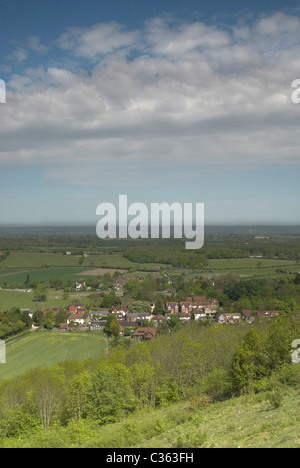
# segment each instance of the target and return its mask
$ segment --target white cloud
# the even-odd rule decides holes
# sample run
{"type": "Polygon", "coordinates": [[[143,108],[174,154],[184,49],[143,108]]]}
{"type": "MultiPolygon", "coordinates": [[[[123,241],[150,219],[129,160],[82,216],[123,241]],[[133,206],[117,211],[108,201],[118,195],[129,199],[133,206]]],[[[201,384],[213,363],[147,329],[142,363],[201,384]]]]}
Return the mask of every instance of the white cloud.
{"type": "Polygon", "coordinates": [[[122,27],[117,23],[111,22],[113,23],[100,23],[88,28],[71,27],[62,35],[58,41],[59,45],[64,49],[69,49],[73,51],[76,56],[92,58],[98,55],[104,55],[115,51],[121,49],[134,46],[137,38],[137,33],[132,31],[124,31],[122,27]]]}
{"type": "Polygon", "coordinates": [[[186,53],[193,51],[200,48],[216,48],[230,44],[230,37],[227,32],[220,30],[215,27],[207,26],[204,24],[199,22],[191,24],[181,23],[173,25],[165,18],[158,18],[148,22],[148,27],[147,38],[153,48],[154,53],[170,56],[181,56],[186,53]]]}
{"type": "Polygon", "coordinates": [[[299,17],[290,15],[280,12],[268,17],[265,17],[259,20],[256,26],[256,31],[261,35],[275,36],[277,37],[284,34],[295,39],[299,42],[300,36],[300,21],[299,17]]]}
{"type": "Polygon", "coordinates": [[[39,37],[35,36],[33,36],[28,39],[28,46],[33,50],[39,53],[45,53],[48,49],[48,47],[42,44],[39,37]]]}
{"type": "MultiPolygon", "coordinates": [[[[65,67],[52,64],[24,70],[23,74],[13,75],[8,85],[7,104],[0,116],[0,164],[32,164],[44,166],[49,178],[63,182],[67,170],[79,184],[97,185],[100,175],[104,184],[120,183],[125,177],[133,182],[140,175],[157,174],[162,178],[167,171],[189,171],[195,175],[205,166],[212,166],[216,172],[223,166],[242,167],[273,163],[294,164],[299,162],[298,126],[300,108],[291,103],[291,87],[300,59],[293,54],[299,27],[299,17],[273,16],[246,26],[237,26],[230,31],[200,23],[187,24],[159,18],[148,22],[145,28],[137,32],[125,30],[116,23],[98,24],[90,28],[69,28],[59,40],[60,48],[70,51],[76,61],[80,57],[93,59],[88,74],[79,66],[71,71],[65,67]],[[283,35],[285,48],[275,50],[272,37],[276,30],[278,43],[283,35]],[[121,51],[133,52],[139,46],[134,58],[128,59],[121,51]]],[[[151,178],[146,178],[147,183],[151,184],[151,178]]]]}

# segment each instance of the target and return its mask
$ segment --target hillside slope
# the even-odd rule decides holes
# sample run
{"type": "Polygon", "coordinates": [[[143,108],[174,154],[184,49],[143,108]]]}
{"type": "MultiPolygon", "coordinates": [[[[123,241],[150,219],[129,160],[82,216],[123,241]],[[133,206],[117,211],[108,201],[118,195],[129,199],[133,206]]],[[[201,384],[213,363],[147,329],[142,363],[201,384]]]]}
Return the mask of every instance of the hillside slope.
{"type": "Polygon", "coordinates": [[[0,447],[7,448],[15,447],[44,448],[78,447],[89,448],[197,448],[300,448],[300,410],[299,389],[284,387],[280,405],[277,409],[269,393],[263,393],[236,398],[212,405],[206,408],[197,408],[194,401],[173,405],[164,409],[140,412],[127,418],[121,422],[100,427],[86,421],[73,423],[66,428],[54,427],[46,434],[41,431],[20,439],[8,439],[0,441],[0,447]]]}

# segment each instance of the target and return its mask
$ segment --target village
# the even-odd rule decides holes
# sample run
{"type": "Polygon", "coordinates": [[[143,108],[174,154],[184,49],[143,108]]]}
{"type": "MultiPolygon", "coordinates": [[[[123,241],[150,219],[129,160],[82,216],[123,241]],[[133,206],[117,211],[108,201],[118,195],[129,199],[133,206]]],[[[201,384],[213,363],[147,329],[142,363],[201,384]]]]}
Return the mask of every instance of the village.
{"type": "MultiPolygon", "coordinates": [[[[59,325],[60,332],[77,331],[104,331],[108,321],[114,320],[118,325],[118,335],[141,341],[150,340],[156,337],[157,333],[163,329],[171,330],[175,323],[179,327],[187,325],[192,321],[207,321],[211,323],[222,324],[234,324],[244,322],[252,323],[256,319],[271,319],[281,313],[278,311],[258,311],[255,315],[249,310],[243,310],[242,313],[227,313],[223,311],[217,299],[200,296],[186,297],[184,301],[169,301],[164,304],[164,312],[160,315],[155,314],[155,304],[148,301],[149,312],[131,312],[131,305],[114,306],[110,308],[94,310],[89,310],[81,303],[71,303],[68,308],[64,311],[67,317],[66,322],[59,325]]],[[[60,308],[44,308],[42,311],[44,316],[50,312],[56,315],[60,312],[60,308]]]]}

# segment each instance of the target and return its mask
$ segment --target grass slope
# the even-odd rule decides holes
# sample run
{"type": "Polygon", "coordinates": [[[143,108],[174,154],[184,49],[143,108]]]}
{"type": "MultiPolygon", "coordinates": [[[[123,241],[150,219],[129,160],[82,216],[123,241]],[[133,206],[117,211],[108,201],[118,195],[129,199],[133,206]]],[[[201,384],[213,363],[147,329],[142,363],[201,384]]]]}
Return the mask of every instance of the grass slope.
{"type": "Polygon", "coordinates": [[[96,333],[84,334],[72,334],[56,332],[31,332],[17,338],[9,342],[6,346],[6,364],[0,364],[0,380],[13,377],[35,367],[42,367],[51,365],[66,360],[82,360],[91,357],[97,357],[105,350],[107,343],[106,338],[101,334],[96,333]]]}
{"type": "Polygon", "coordinates": [[[54,427],[46,434],[41,431],[19,439],[7,439],[0,442],[0,447],[7,448],[132,448],[140,449],[145,448],[252,448],[300,448],[300,439],[299,426],[300,422],[299,401],[299,389],[286,387],[282,405],[275,410],[268,400],[268,395],[264,393],[236,398],[201,409],[195,409],[187,402],[173,405],[163,409],[149,411],[145,410],[130,416],[121,422],[100,427],[94,423],[86,421],[75,421],[65,428],[59,427],[54,427]]]}

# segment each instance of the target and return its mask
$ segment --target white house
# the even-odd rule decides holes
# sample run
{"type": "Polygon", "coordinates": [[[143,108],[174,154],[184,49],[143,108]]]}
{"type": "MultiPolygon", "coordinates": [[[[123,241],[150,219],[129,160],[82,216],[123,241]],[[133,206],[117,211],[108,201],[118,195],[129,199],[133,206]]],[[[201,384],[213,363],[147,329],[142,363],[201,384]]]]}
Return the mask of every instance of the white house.
{"type": "Polygon", "coordinates": [[[71,322],[73,322],[78,325],[83,325],[87,322],[88,316],[86,315],[81,315],[73,314],[72,316],[71,314],[67,320],[67,321],[68,326],[71,322]]]}

